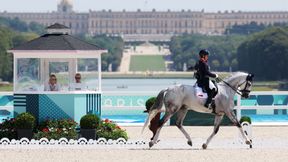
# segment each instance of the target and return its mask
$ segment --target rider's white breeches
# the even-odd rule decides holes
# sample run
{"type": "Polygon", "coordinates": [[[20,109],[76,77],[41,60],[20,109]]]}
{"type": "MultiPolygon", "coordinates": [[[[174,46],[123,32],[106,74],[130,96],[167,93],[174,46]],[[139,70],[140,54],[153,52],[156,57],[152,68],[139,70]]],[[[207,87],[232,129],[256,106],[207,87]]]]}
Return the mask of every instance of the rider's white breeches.
{"type": "Polygon", "coordinates": [[[216,90],[216,88],[212,81],[210,79],[209,82],[209,87],[211,91],[213,88],[216,90]]]}

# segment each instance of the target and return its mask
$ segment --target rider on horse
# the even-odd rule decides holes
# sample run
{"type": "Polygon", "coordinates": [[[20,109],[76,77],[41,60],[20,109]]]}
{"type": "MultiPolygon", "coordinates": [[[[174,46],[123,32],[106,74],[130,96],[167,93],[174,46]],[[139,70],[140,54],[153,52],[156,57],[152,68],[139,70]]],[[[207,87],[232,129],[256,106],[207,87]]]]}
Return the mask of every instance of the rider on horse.
{"type": "Polygon", "coordinates": [[[207,108],[212,109],[213,106],[215,106],[215,105],[211,105],[212,101],[212,98],[216,95],[217,91],[217,89],[215,85],[210,81],[209,77],[216,78],[217,80],[218,76],[218,75],[214,73],[210,72],[210,68],[208,64],[208,61],[209,51],[205,49],[201,49],[203,50],[200,50],[199,55],[200,59],[199,60],[197,64],[196,62],[195,69],[196,71],[195,76],[197,80],[197,85],[207,92],[208,97],[205,104],[203,105],[207,108]]]}

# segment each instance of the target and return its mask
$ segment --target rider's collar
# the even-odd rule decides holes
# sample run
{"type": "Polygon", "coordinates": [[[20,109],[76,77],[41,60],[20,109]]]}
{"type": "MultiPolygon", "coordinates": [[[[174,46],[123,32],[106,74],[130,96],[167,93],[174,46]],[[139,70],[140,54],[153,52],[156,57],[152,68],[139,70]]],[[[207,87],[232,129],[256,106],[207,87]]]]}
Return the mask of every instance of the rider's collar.
{"type": "Polygon", "coordinates": [[[200,58],[200,62],[201,61],[206,63],[208,60],[204,60],[204,58],[200,58]]]}

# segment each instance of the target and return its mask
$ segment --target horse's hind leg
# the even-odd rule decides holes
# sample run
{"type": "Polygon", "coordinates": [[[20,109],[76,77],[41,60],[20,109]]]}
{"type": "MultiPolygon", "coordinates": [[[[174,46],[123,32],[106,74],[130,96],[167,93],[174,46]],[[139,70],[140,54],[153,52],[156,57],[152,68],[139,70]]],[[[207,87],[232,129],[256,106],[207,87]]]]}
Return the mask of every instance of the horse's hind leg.
{"type": "Polygon", "coordinates": [[[149,147],[151,148],[155,143],[156,145],[160,132],[160,131],[164,124],[170,119],[173,114],[174,113],[170,113],[166,111],[164,115],[159,122],[159,124],[154,137],[153,136],[153,140],[149,142],[149,147]]]}
{"type": "Polygon", "coordinates": [[[159,125],[160,118],[161,114],[161,112],[160,112],[151,120],[150,124],[149,129],[152,131],[153,135],[151,139],[152,140],[153,140],[156,133],[157,129],[159,125]]]}
{"type": "Polygon", "coordinates": [[[235,113],[231,111],[225,114],[227,115],[227,116],[232,122],[234,124],[239,128],[241,134],[246,141],[245,142],[248,146],[249,144],[251,149],[252,147],[252,142],[244,132],[244,131],[240,123],[237,119],[235,114],[233,114],[235,113]]]}
{"type": "Polygon", "coordinates": [[[206,142],[206,144],[205,142],[202,146],[203,149],[206,149],[208,145],[212,139],[217,133],[219,129],[221,121],[222,121],[224,115],[216,115],[214,121],[214,129],[212,133],[208,138],[206,142]]]}
{"type": "Polygon", "coordinates": [[[188,109],[184,106],[182,106],[180,110],[177,112],[177,116],[176,125],[184,135],[188,141],[188,143],[187,141],[188,145],[192,146],[192,142],[191,138],[184,128],[183,127],[183,121],[188,111],[188,109]]]}

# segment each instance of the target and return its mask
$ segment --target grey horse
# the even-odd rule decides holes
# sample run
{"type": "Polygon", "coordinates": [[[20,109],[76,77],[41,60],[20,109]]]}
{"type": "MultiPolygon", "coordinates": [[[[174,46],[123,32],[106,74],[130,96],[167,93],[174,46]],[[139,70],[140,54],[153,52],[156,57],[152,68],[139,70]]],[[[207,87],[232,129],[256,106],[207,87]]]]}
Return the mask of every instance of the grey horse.
{"type": "Polygon", "coordinates": [[[211,110],[204,107],[205,99],[200,99],[196,95],[195,86],[187,85],[179,85],[169,88],[162,90],[158,95],[155,102],[149,110],[149,114],[143,127],[142,134],[145,128],[155,116],[158,112],[164,111],[165,113],[163,117],[159,121],[158,125],[153,132],[153,136],[149,144],[150,149],[157,142],[160,131],[164,124],[176,113],[177,116],[176,125],[186,137],[188,141],[187,143],[192,146],[192,141],[190,136],[182,126],[183,122],[188,110],[193,110],[197,112],[206,113],[211,113],[215,114],[214,125],[214,129],[212,133],[208,138],[206,142],[202,146],[203,149],[206,149],[208,145],[219,129],[220,124],[225,114],[231,120],[233,124],[237,126],[245,140],[246,144],[252,148],[252,142],[247,136],[244,132],[242,128],[233,111],[234,105],[234,97],[237,92],[240,95],[245,98],[248,98],[252,87],[253,74],[250,74],[242,72],[236,72],[231,74],[231,76],[221,81],[218,85],[218,93],[215,97],[215,103],[216,107],[214,111],[211,110]],[[164,102],[165,110],[161,110],[164,102]]]}

